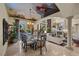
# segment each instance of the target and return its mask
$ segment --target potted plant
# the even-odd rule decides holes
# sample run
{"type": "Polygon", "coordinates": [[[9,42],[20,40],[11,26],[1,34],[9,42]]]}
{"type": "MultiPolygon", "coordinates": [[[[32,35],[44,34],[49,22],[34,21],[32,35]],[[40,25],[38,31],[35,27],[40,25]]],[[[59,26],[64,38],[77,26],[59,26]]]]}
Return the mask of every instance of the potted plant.
{"type": "Polygon", "coordinates": [[[13,23],[12,30],[10,33],[10,39],[9,39],[11,43],[13,43],[17,42],[18,38],[17,39],[18,35],[18,29],[17,31],[18,25],[17,27],[15,23],[13,23]]]}

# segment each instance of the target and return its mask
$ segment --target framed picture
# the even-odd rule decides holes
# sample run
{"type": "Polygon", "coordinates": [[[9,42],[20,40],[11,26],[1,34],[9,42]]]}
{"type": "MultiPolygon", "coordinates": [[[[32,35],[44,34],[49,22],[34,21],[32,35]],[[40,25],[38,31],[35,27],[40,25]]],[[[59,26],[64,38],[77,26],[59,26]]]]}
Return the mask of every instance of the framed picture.
{"type": "Polygon", "coordinates": [[[47,33],[50,33],[51,31],[51,19],[48,19],[47,22],[47,33]]]}
{"type": "Polygon", "coordinates": [[[4,46],[6,41],[7,43],[8,37],[8,24],[6,20],[5,19],[4,17],[3,22],[3,44],[4,46]]]}

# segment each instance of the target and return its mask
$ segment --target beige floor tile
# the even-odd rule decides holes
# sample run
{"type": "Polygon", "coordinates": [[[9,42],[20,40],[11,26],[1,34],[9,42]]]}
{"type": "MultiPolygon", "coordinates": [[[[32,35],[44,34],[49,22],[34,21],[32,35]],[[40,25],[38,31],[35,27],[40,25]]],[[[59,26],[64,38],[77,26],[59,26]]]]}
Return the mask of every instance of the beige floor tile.
{"type": "MultiPolygon", "coordinates": [[[[44,47],[43,49],[43,56],[78,56],[79,54],[79,50],[78,52],[79,48],[74,47],[73,52],[72,50],[68,50],[67,48],[53,44],[54,43],[47,42],[46,47],[47,45],[47,52],[46,52],[44,47]]],[[[39,49],[35,50],[34,50],[30,48],[28,48],[27,52],[24,52],[22,48],[20,46],[19,40],[17,43],[12,45],[9,47],[8,48],[5,55],[8,56],[40,56],[40,50],[39,49]]]]}

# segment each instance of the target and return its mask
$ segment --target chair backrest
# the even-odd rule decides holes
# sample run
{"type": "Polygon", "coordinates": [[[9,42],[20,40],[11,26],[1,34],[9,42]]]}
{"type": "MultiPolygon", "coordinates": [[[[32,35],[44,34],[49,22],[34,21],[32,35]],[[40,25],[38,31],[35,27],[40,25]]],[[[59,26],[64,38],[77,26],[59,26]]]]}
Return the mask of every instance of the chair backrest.
{"type": "Polygon", "coordinates": [[[42,38],[42,43],[44,47],[46,43],[46,35],[43,35],[42,38]]]}
{"type": "Polygon", "coordinates": [[[27,43],[27,35],[25,33],[21,33],[21,39],[23,43],[27,43]]]}

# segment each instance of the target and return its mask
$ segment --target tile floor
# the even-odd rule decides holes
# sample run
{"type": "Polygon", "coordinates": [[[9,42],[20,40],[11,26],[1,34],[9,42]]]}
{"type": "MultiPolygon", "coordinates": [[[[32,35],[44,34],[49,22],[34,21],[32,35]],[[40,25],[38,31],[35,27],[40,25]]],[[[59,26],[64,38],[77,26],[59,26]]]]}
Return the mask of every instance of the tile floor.
{"type": "MultiPolygon", "coordinates": [[[[79,48],[75,47],[74,46],[73,50],[70,50],[66,48],[52,43],[48,42],[45,43],[47,43],[46,47],[47,45],[47,53],[43,47],[43,56],[79,56],[79,48]]],[[[29,48],[28,48],[27,52],[24,52],[21,47],[19,40],[17,43],[12,45],[8,47],[6,52],[5,56],[40,56],[40,50],[39,49],[35,50],[33,50],[29,48]]]]}

